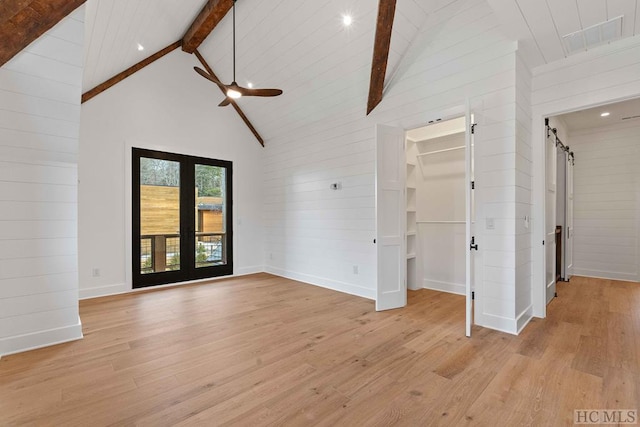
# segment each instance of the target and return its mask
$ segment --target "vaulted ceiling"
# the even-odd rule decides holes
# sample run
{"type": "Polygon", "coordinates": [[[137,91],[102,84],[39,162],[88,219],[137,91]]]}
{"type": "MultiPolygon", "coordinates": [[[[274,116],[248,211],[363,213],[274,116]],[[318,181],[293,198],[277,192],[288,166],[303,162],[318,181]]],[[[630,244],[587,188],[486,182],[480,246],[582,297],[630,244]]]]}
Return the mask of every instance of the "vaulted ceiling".
{"type": "Polygon", "coordinates": [[[528,57],[529,66],[533,67],[558,60],[567,56],[562,41],[563,36],[623,15],[622,28],[622,38],[629,37],[640,34],[640,12],[638,8],[638,0],[487,0],[500,19],[506,31],[512,38],[519,40],[528,57]]]}
{"type": "MultiPolygon", "coordinates": [[[[237,5],[237,79],[239,84],[246,85],[250,82],[258,87],[278,87],[285,91],[284,97],[238,100],[239,104],[265,137],[292,130],[300,120],[312,117],[316,120],[342,112],[365,112],[379,0],[238,0],[237,5]],[[345,14],[353,16],[353,24],[349,27],[343,26],[342,19],[345,14]]],[[[90,89],[163,48],[181,39],[207,0],[87,0],[84,90],[90,89]]],[[[486,0],[493,9],[506,34],[519,42],[531,67],[561,59],[566,56],[561,40],[562,36],[619,15],[624,15],[622,35],[627,38],[640,32],[640,14],[637,0],[486,0]]],[[[385,85],[389,85],[410,65],[417,48],[428,43],[432,12],[453,3],[463,4],[468,0],[398,0],[396,9],[385,85]]],[[[202,55],[222,81],[230,82],[232,78],[232,29],[231,14],[227,14],[198,48],[202,55]]],[[[213,85],[211,89],[212,104],[217,105],[223,97],[213,85]]]]}

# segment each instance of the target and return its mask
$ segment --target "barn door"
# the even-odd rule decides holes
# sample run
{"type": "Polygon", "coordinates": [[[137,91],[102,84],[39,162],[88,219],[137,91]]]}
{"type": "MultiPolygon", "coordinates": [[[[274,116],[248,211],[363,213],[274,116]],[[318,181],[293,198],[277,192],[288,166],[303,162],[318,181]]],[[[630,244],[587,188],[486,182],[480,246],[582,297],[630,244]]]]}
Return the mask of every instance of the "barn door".
{"type": "Polygon", "coordinates": [[[403,129],[380,125],[376,127],[376,228],[377,264],[376,309],[378,311],[402,307],[406,305],[407,297],[406,274],[406,243],[405,238],[406,222],[405,197],[406,163],[404,149],[405,134],[403,129]]]}
{"type": "Polygon", "coordinates": [[[573,274],[573,209],[574,199],[573,180],[574,166],[570,156],[566,156],[566,217],[565,225],[566,229],[564,246],[565,248],[565,273],[564,278],[568,281],[573,274]]]}
{"type": "Polygon", "coordinates": [[[557,177],[557,152],[554,135],[550,134],[547,138],[545,144],[546,159],[545,192],[545,238],[544,242],[545,248],[545,266],[546,302],[548,303],[554,298],[556,291],[556,209],[557,197],[556,193],[557,177]]]}

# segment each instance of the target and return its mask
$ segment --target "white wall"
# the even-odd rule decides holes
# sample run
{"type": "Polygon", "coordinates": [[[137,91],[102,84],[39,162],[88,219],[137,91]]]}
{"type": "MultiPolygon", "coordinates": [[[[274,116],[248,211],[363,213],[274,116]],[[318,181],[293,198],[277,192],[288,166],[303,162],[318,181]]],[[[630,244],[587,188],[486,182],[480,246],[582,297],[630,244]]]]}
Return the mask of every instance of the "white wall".
{"type": "MultiPolygon", "coordinates": [[[[418,260],[422,265],[422,284],[424,288],[464,295],[466,278],[466,253],[468,249],[465,230],[466,205],[465,200],[466,183],[465,170],[465,150],[461,149],[419,157],[416,183],[417,191],[417,202],[418,238],[420,251],[418,260]],[[447,221],[459,223],[443,223],[447,221]]],[[[465,145],[464,123],[461,133],[416,142],[419,153],[426,153],[465,145]]]]}
{"type": "Polygon", "coordinates": [[[218,88],[195,73],[192,66],[200,65],[195,57],[179,51],[175,51],[84,104],[82,110],[79,175],[79,269],[81,298],[131,291],[131,239],[130,152],[132,146],[232,161],[234,174],[234,275],[263,271],[262,182],[262,158],[265,152],[233,109],[216,107],[222,98],[218,88]],[[93,269],[99,269],[100,277],[92,277],[93,269]]]}
{"type": "MultiPolygon", "coordinates": [[[[634,98],[640,96],[640,63],[637,59],[640,55],[640,37],[631,37],[532,70],[533,78],[532,105],[533,171],[533,195],[534,205],[533,210],[534,242],[542,242],[544,238],[544,144],[544,118],[589,107],[606,104],[620,100],[634,98]]],[[[532,284],[534,311],[535,316],[545,317],[546,307],[544,299],[544,247],[539,243],[533,244],[533,280],[532,284]]]]}
{"type": "Polygon", "coordinates": [[[582,276],[599,277],[620,280],[640,281],[640,256],[639,249],[640,215],[640,148],[639,140],[640,122],[631,120],[614,125],[575,132],[571,133],[571,147],[576,157],[574,169],[574,274],[582,276]]]}
{"type": "MultiPolygon", "coordinates": [[[[485,142],[477,148],[478,213],[484,223],[485,206],[489,201],[508,204],[515,201],[516,187],[514,180],[503,180],[500,173],[505,170],[515,171],[516,97],[515,90],[516,44],[503,37],[497,20],[489,6],[483,0],[457,0],[431,14],[418,37],[422,42],[415,47],[421,51],[408,56],[416,59],[390,86],[382,102],[369,117],[365,117],[366,98],[346,99],[342,110],[295,129],[277,130],[267,145],[265,164],[267,236],[267,269],[271,272],[370,298],[375,294],[376,260],[375,256],[374,129],[376,122],[411,129],[426,125],[432,119],[462,116],[467,98],[484,112],[482,136],[485,142]],[[343,182],[342,191],[329,191],[329,184],[335,181],[343,182]],[[353,273],[353,265],[358,266],[358,274],[353,273]]],[[[515,293],[505,294],[496,285],[502,279],[514,288],[515,240],[515,212],[507,211],[505,220],[496,219],[496,230],[479,230],[477,238],[486,255],[483,260],[489,268],[478,278],[481,294],[488,297],[478,305],[476,323],[516,333],[515,293]]],[[[359,81],[352,75],[344,75],[346,81],[359,81]]],[[[357,70],[367,76],[370,70],[357,70]]]]}
{"type": "Polygon", "coordinates": [[[81,338],[82,330],[78,315],[77,242],[77,158],[83,59],[84,10],[82,6],[0,68],[0,355],[81,338]]]}
{"type": "Polygon", "coordinates": [[[516,57],[516,120],[515,175],[514,179],[516,184],[514,214],[515,221],[514,225],[516,234],[515,245],[516,254],[515,271],[515,288],[517,330],[521,331],[531,318],[533,314],[531,286],[532,262],[532,229],[531,225],[532,203],[532,178],[533,172],[532,163],[533,159],[531,133],[531,82],[532,76],[520,51],[516,57]]]}

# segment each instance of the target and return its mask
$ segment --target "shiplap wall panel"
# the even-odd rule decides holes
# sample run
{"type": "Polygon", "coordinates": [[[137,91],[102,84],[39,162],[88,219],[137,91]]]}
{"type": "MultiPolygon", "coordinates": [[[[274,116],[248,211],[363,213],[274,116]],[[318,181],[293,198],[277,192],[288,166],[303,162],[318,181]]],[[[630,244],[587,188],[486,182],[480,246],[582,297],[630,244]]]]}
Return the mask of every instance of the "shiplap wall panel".
{"type": "Polygon", "coordinates": [[[495,187],[479,188],[477,195],[482,213],[492,203],[498,203],[506,216],[495,220],[495,231],[479,230],[478,237],[486,254],[486,270],[479,283],[487,290],[483,297],[483,315],[476,319],[479,324],[515,333],[517,329],[515,315],[515,283],[516,237],[515,212],[505,206],[523,197],[516,188],[516,72],[515,45],[499,33],[495,17],[484,1],[457,0],[430,14],[417,37],[420,42],[407,53],[408,65],[396,75],[382,102],[367,119],[364,113],[365,97],[341,96],[335,91],[344,90],[357,74],[370,70],[358,68],[356,60],[344,67],[344,82],[325,90],[319,85],[315,93],[327,101],[322,112],[295,109],[304,102],[293,95],[280,110],[278,101],[269,101],[270,111],[260,114],[255,121],[270,136],[265,149],[265,183],[266,258],[267,271],[371,298],[375,293],[376,261],[374,240],[375,234],[375,207],[374,124],[382,123],[408,128],[422,126],[452,109],[463,106],[467,98],[483,101],[486,111],[483,141],[476,158],[478,170],[495,187]],[[311,193],[295,186],[299,181],[312,182],[318,186],[311,193]],[[330,216],[320,224],[307,221],[309,217],[323,217],[325,212],[330,216]],[[367,211],[359,227],[348,220],[367,211]],[[342,182],[342,190],[334,191],[328,187],[334,182],[342,182]],[[500,177],[510,176],[511,183],[500,182],[500,177]],[[277,127],[268,119],[278,116],[277,127]]]}
{"type": "Polygon", "coordinates": [[[77,242],[77,161],[80,113],[80,99],[83,65],[83,19],[84,8],[80,8],[20,53],[0,69],[0,355],[82,337],[78,315],[77,242]]]}
{"type": "Polygon", "coordinates": [[[45,99],[54,101],[61,104],[64,103],[72,105],[76,105],[75,99],[81,96],[82,88],[71,85],[54,81],[49,79],[44,79],[34,75],[29,75],[3,68],[0,68],[0,90],[34,96],[39,99],[45,99]]]}
{"type": "Polygon", "coordinates": [[[640,281],[640,255],[639,251],[640,215],[640,146],[637,141],[640,130],[640,122],[629,121],[610,126],[573,132],[571,136],[571,147],[576,156],[574,175],[574,264],[575,274],[589,276],[636,281],[640,281]]]}
{"type": "Polygon", "coordinates": [[[0,259],[5,260],[31,258],[37,258],[51,256],[77,255],[77,247],[75,239],[71,238],[59,238],[57,239],[42,239],[20,240],[0,240],[0,259]]]}
{"type": "Polygon", "coordinates": [[[515,152],[516,158],[515,183],[516,189],[515,220],[516,246],[515,274],[516,314],[518,322],[518,330],[522,329],[533,315],[532,306],[531,282],[532,276],[532,235],[531,231],[532,195],[533,157],[531,124],[532,118],[531,99],[532,75],[520,53],[516,57],[516,141],[515,152]],[[527,217],[528,224],[524,221],[527,217]]]}
{"type": "MultiPolygon", "coordinates": [[[[585,52],[569,56],[564,60],[538,67],[533,70],[532,99],[533,116],[532,123],[535,174],[534,175],[534,220],[533,225],[535,241],[544,240],[541,218],[545,216],[542,203],[544,195],[544,174],[537,171],[544,171],[544,157],[542,148],[544,139],[544,118],[582,109],[640,96],[640,74],[637,69],[640,62],[640,38],[630,37],[585,52]]],[[[543,247],[536,244],[534,248],[533,288],[534,302],[534,313],[538,316],[545,316],[544,281],[544,254],[543,247]]],[[[614,182],[614,176],[622,174],[615,170],[594,166],[590,175],[582,177],[584,186],[590,183],[605,183],[614,182]]],[[[616,209],[634,209],[634,202],[626,201],[610,201],[608,207],[616,209]]],[[[583,208],[596,209],[598,202],[582,201],[583,208]]],[[[606,230],[593,229],[592,234],[608,239],[606,230]]]]}

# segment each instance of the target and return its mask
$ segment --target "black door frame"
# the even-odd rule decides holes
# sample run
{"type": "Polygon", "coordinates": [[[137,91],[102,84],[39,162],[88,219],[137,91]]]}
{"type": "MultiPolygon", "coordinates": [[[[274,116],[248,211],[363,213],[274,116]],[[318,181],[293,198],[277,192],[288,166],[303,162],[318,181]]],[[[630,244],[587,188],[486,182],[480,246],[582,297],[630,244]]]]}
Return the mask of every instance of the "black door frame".
{"type": "Polygon", "coordinates": [[[233,274],[233,173],[232,162],[186,155],[132,147],[132,283],[134,289],[157,285],[176,283],[233,274]],[[140,215],[140,157],[180,162],[180,266],[180,270],[141,274],[140,215]],[[195,231],[195,165],[204,165],[222,167],[226,169],[225,176],[225,234],[226,264],[220,265],[196,268],[195,231]]]}

